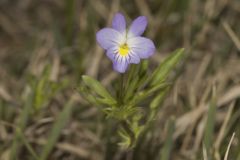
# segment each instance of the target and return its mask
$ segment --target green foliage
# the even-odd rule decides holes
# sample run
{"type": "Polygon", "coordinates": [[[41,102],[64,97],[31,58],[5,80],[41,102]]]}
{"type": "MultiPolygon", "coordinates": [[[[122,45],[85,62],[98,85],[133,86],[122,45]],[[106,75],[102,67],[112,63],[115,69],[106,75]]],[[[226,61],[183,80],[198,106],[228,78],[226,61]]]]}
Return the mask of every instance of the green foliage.
{"type": "Polygon", "coordinates": [[[21,140],[22,136],[22,132],[23,132],[27,124],[27,122],[30,116],[30,113],[33,102],[33,94],[31,91],[27,97],[27,98],[24,102],[24,106],[23,110],[20,115],[20,118],[17,126],[18,126],[15,130],[15,134],[11,148],[11,159],[16,159],[19,149],[20,146],[22,142],[21,140]]]}
{"type": "Polygon", "coordinates": [[[68,83],[66,80],[64,80],[60,82],[55,82],[50,80],[50,72],[51,68],[50,66],[46,66],[40,78],[32,76],[29,78],[33,95],[33,106],[35,110],[35,111],[39,111],[42,108],[48,105],[49,101],[60,91],[66,87],[68,83]]]}
{"type": "Polygon", "coordinates": [[[167,129],[167,135],[165,143],[161,151],[160,159],[163,160],[169,160],[170,157],[170,153],[172,148],[173,142],[173,135],[175,128],[175,120],[174,118],[170,118],[168,122],[167,129]]]}
{"type": "Polygon", "coordinates": [[[183,55],[184,49],[183,48],[179,49],[178,49],[175,51],[168,57],[164,60],[154,72],[150,78],[147,80],[150,81],[150,85],[153,86],[157,84],[161,83],[166,80],[166,79],[171,71],[179,61],[179,60],[183,58],[184,54],[183,55]]]}
{"type": "Polygon", "coordinates": [[[53,148],[57,141],[60,135],[61,131],[67,122],[71,115],[73,103],[72,99],[70,99],[68,103],[65,105],[63,110],[59,115],[52,129],[46,145],[44,147],[41,154],[40,160],[46,160],[49,154],[53,148]]]}
{"type": "MultiPolygon", "coordinates": [[[[39,159],[37,155],[32,148],[23,134],[26,127],[32,114],[37,114],[39,110],[46,106],[55,95],[62,89],[66,87],[67,83],[66,82],[68,81],[59,82],[61,83],[54,82],[50,80],[50,66],[46,67],[42,74],[41,78],[33,77],[30,78],[30,89],[28,93],[24,96],[22,100],[23,105],[23,109],[20,114],[18,123],[15,129],[15,133],[13,141],[11,148],[11,159],[16,159],[17,156],[19,151],[20,146],[25,145],[27,149],[33,158],[34,159],[38,160],[39,159]]],[[[59,119],[55,124],[53,128],[52,134],[51,134],[48,142],[44,148],[40,158],[42,160],[46,159],[49,153],[53,147],[56,141],[60,134],[60,132],[66,121],[69,117],[69,116],[71,109],[68,104],[62,112],[59,117],[59,119]]]]}
{"type": "Polygon", "coordinates": [[[214,89],[213,92],[211,102],[209,105],[209,108],[207,118],[205,129],[203,143],[204,141],[204,147],[206,148],[207,152],[209,158],[207,159],[212,159],[211,156],[211,151],[212,145],[214,141],[213,137],[214,135],[215,118],[216,112],[216,94],[214,89]]]}
{"type": "Polygon", "coordinates": [[[116,102],[115,100],[109,93],[99,82],[94,79],[90,77],[85,75],[86,76],[82,76],[83,81],[88,88],[89,86],[90,91],[94,91],[97,95],[98,96],[108,101],[109,101],[110,104],[115,104],[116,102]]]}
{"type": "MultiPolygon", "coordinates": [[[[114,94],[109,92],[102,86],[100,82],[86,75],[82,76],[82,82],[78,88],[81,95],[87,100],[91,103],[97,106],[102,106],[101,110],[105,113],[108,118],[113,118],[119,121],[120,126],[118,132],[121,139],[120,145],[128,148],[134,147],[138,139],[138,138],[151,121],[155,118],[158,109],[160,105],[163,101],[166,94],[169,90],[171,83],[168,79],[170,74],[176,66],[184,57],[184,49],[179,49],[174,52],[159,65],[152,74],[149,75],[147,71],[148,65],[148,61],[141,62],[141,65],[132,65],[127,75],[121,75],[118,85],[115,92],[116,97],[112,96],[114,94]],[[142,109],[137,105],[142,104],[143,106],[142,102],[149,102],[143,104],[148,106],[150,111],[149,115],[144,115],[142,109]],[[146,123],[140,124],[139,122],[144,119],[147,119],[146,123]]],[[[170,143],[169,141],[168,148],[169,150],[170,143]]]]}
{"type": "MultiPolygon", "coordinates": [[[[235,40],[239,39],[239,0],[227,1],[193,1],[187,0],[179,1],[173,0],[167,1],[149,0],[135,1],[123,0],[119,1],[93,0],[79,1],[75,0],[53,1],[15,1],[1,0],[0,5],[0,35],[0,43],[1,47],[0,60],[1,64],[0,71],[0,160],[38,160],[45,149],[45,159],[55,160],[68,159],[102,159],[106,160],[125,159],[131,160],[202,159],[202,148],[198,143],[209,146],[207,150],[209,159],[213,150],[214,159],[223,159],[232,133],[236,134],[230,149],[228,159],[240,160],[240,147],[239,143],[240,131],[240,104],[238,92],[239,80],[239,54],[235,40]],[[123,88],[113,79],[115,74],[108,75],[105,68],[110,65],[108,60],[102,59],[101,55],[94,57],[97,53],[101,52],[96,45],[96,32],[101,28],[111,25],[109,21],[118,10],[126,15],[127,22],[140,15],[146,16],[149,22],[145,35],[153,40],[155,44],[160,44],[164,51],[184,43],[188,53],[187,59],[180,69],[185,70],[174,72],[171,68],[168,74],[163,71],[158,71],[159,80],[153,78],[152,70],[163,65],[166,59],[159,66],[147,60],[141,61],[139,65],[132,64],[130,69],[125,76],[123,88]],[[74,108],[68,107],[71,113],[62,123],[60,128],[54,126],[60,121],[65,119],[58,118],[66,108],[66,104],[74,92],[74,87],[67,85],[81,79],[81,73],[87,73],[96,66],[102,66],[96,73],[99,77],[106,79],[109,75],[107,92],[113,97],[114,101],[102,97],[84,83],[78,88],[84,98],[92,104],[88,105],[81,98],[77,99],[74,108]],[[197,121],[189,122],[190,127],[183,132],[181,126],[185,124],[180,117],[187,117],[191,119],[192,112],[197,111],[199,106],[208,104],[209,112],[199,113],[201,118],[205,118],[206,128],[202,130],[202,119],[197,121]],[[60,64],[55,64],[60,74],[57,81],[50,81],[51,67],[47,67],[41,75],[27,77],[30,68],[34,70],[41,70],[43,65],[56,61],[54,56],[58,56],[60,64]],[[235,107],[227,123],[219,148],[215,149],[215,145],[219,138],[219,129],[227,118],[226,114],[230,101],[235,101],[235,107]],[[219,97],[216,106],[209,102],[209,92],[212,81],[216,82],[219,97]],[[153,87],[149,82],[158,81],[160,89],[140,98],[136,95],[145,93],[153,87]],[[136,146],[133,150],[123,150],[117,147],[116,128],[121,139],[121,146],[136,146]],[[174,102],[163,103],[173,85],[174,85],[174,102]],[[177,116],[176,123],[176,130],[174,130],[175,119],[165,120],[161,117],[157,119],[156,115],[172,115],[177,116]],[[61,132],[66,121],[70,123],[66,134],[61,132]],[[103,114],[96,113],[93,105],[97,106],[102,110],[103,114]],[[92,65],[88,63],[94,60],[101,60],[100,64],[92,65]],[[177,76],[181,77],[180,83],[174,83],[177,76]],[[58,143],[63,143],[70,146],[61,147],[58,143]],[[167,74],[165,82],[160,81],[167,74]],[[220,26],[227,23],[227,28],[220,26]],[[148,63],[152,65],[149,71],[148,63]],[[134,103],[127,105],[134,99],[134,103]],[[218,117],[214,123],[214,116],[218,117]],[[175,136],[173,140],[172,128],[175,136]],[[225,101],[224,105],[218,106],[223,102],[225,101]],[[182,136],[177,134],[182,131],[182,136]],[[58,128],[54,132],[52,128],[58,128]],[[102,118],[105,114],[107,119],[102,118]],[[199,79],[193,77],[197,75],[199,79]],[[219,155],[215,155],[216,150],[219,155]],[[194,144],[194,148],[190,147],[194,144]]],[[[156,60],[161,58],[156,55],[156,60]]]]}

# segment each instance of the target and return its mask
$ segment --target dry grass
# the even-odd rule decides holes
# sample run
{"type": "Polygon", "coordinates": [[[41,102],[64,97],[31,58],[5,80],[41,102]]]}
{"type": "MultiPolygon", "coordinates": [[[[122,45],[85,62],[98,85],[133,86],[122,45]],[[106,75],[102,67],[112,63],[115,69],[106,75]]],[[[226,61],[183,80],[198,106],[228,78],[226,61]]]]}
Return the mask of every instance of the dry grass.
{"type": "MultiPolygon", "coordinates": [[[[239,18],[240,12],[239,8],[240,4],[238,0],[179,1],[175,0],[166,1],[148,0],[123,1],[93,0],[86,1],[80,0],[61,1],[57,0],[45,1],[23,0],[15,2],[4,0],[0,2],[0,122],[0,160],[10,160],[11,148],[18,123],[25,104],[24,100],[29,94],[31,79],[40,80],[47,65],[51,65],[49,80],[58,84],[66,81],[66,86],[47,100],[40,110],[31,114],[22,133],[27,143],[33,148],[37,155],[41,153],[42,149],[47,143],[50,131],[59,115],[70,98],[73,97],[73,110],[59,136],[48,158],[52,160],[60,159],[73,160],[77,159],[102,160],[130,160],[159,159],[159,154],[167,134],[166,125],[170,117],[174,117],[176,123],[173,138],[173,145],[170,158],[174,160],[184,160],[207,159],[207,154],[212,154],[215,160],[226,159],[240,160],[240,112],[239,108],[240,86],[240,27],[239,18]],[[158,65],[170,52],[179,47],[185,47],[189,58],[179,67],[179,77],[160,110],[154,125],[146,136],[134,150],[130,151],[123,150],[116,145],[117,141],[114,125],[101,114],[99,110],[82,99],[74,89],[78,85],[81,74],[87,74],[98,79],[111,90],[118,75],[112,71],[110,62],[105,56],[103,50],[95,43],[95,34],[98,29],[110,25],[113,14],[118,11],[123,12],[129,20],[141,15],[146,15],[150,23],[145,34],[153,39],[158,49],[156,54],[150,60],[151,66],[150,70],[158,65]],[[204,147],[203,143],[212,91],[215,86],[216,109],[212,145],[209,151],[204,147]]],[[[26,145],[20,144],[18,152],[18,159],[32,159],[26,145]]]]}

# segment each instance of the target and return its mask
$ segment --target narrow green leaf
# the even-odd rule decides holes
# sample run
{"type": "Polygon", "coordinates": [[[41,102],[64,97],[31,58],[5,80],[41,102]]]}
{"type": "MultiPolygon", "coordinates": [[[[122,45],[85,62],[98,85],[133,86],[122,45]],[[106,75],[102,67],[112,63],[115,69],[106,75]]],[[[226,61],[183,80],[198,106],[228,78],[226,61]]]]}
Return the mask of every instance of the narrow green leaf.
{"type": "Polygon", "coordinates": [[[85,99],[90,103],[96,105],[100,105],[95,96],[91,95],[86,87],[82,85],[83,86],[79,86],[77,89],[79,92],[84,98],[85,99]]]}
{"type": "Polygon", "coordinates": [[[140,75],[143,75],[147,72],[148,68],[149,61],[148,60],[144,60],[141,62],[140,69],[140,75]]]}
{"type": "Polygon", "coordinates": [[[124,101],[126,101],[131,98],[134,94],[133,95],[134,91],[136,91],[139,78],[137,76],[133,81],[127,83],[129,83],[128,87],[126,87],[127,91],[126,89],[126,94],[124,96],[124,101]]]}
{"type": "Polygon", "coordinates": [[[142,101],[146,98],[150,96],[155,92],[161,90],[162,90],[169,86],[169,84],[167,83],[163,83],[159,84],[147,90],[139,92],[140,93],[137,93],[131,101],[130,104],[136,104],[142,101]]]}
{"type": "Polygon", "coordinates": [[[118,145],[124,148],[128,148],[129,145],[130,147],[131,142],[131,138],[129,136],[123,128],[120,128],[122,129],[118,130],[118,134],[121,138],[121,142],[118,143],[118,145]]]}
{"type": "Polygon", "coordinates": [[[170,72],[176,65],[184,56],[184,49],[182,48],[180,49],[178,49],[172,53],[169,57],[166,58],[154,72],[152,76],[149,80],[150,80],[151,87],[152,86],[158,84],[159,82],[163,82],[168,76],[170,72]]]}
{"type": "Polygon", "coordinates": [[[96,98],[96,102],[100,105],[101,104],[109,105],[110,106],[114,106],[116,103],[108,99],[104,98],[96,98]]]}
{"type": "Polygon", "coordinates": [[[141,89],[145,83],[147,78],[148,78],[147,71],[148,61],[146,60],[141,62],[140,66],[136,67],[136,65],[132,66],[131,65],[130,71],[128,77],[127,75],[126,89],[124,97],[124,102],[126,102],[134,97],[135,93],[136,92],[140,90],[142,90],[141,89]]]}
{"type": "Polygon", "coordinates": [[[211,98],[211,103],[210,103],[208,112],[206,124],[205,126],[204,137],[203,142],[204,140],[204,146],[205,146],[208,153],[208,157],[209,156],[211,147],[212,147],[213,141],[215,120],[216,110],[216,100],[215,89],[213,92],[212,100],[211,98]]]}
{"type": "Polygon", "coordinates": [[[166,139],[164,143],[164,145],[162,149],[160,155],[161,153],[161,158],[159,159],[164,160],[169,160],[170,158],[170,154],[172,149],[173,143],[173,135],[175,128],[175,119],[174,121],[173,117],[171,117],[168,122],[167,135],[166,139]]]}
{"type": "Polygon", "coordinates": [[[68,119],[70,118],[73,104],[73,100],[72,99],[65,105],[63,110],[59,115],[52,129],[49,137],[47,142],[48,142],[44,147],[41,153],[41,155],[40,160],[46,160],[48,157],[53,148],[57,141],[61,133],[61,131],[65,125],[68,119]]]}
{"type": "Polygon", "coordinates": [[[20,115],[20,118],[17,130],[16,129],[15,134],[12,146],[11,147],[11,158],[9,159],[16,159],[18,153],[19,147],[22,144],[20,140],[21,138],[21,137],[20,133],[23,132],[27,124],[31,110],[31,108],[33,104],[33,95],[31,92],[30,94],[25,101],[24,107],[23,110],[20,115]]]}
{"type": "Polygon", "coordinates": [[[114,107],[110,106],[112,107],[104,108],[103,111],[104,112],[107,114],[107,117],[111,117],[118,120],[125,120],[134,115],[138,112],[138,109],[136,107],[128,106],[114,107]]]}
{"type": "Polygon", "coordinates": [[[17,129],[17,131],[21,140],[24,144],[31,155],[32,155],[33,159],[38,160],[39,160],[39,158],[37,154],[35,152],[33,148],[29,143],[21,131],[22,130],[17,129]]]}
{"type": "Polygon", "coordinates": [[[75,11],[76,1],[74,0],[65,0],[66,12],[66,36],[67,44],[70,44],[73,38],[72,39],[73,34],[74,22],[75,11]]]}
{"type": "Polygon", "coordinates": [[[167,87],[159,93],[156,97],[154,97],[150,104],[150,108],[154,110],[158,108],[158,107],[162,102],[164,98],[170,87],[167,87]]]}
{"type": "Polygon", "coordinates": [[[82,76],[83,81],[91,90],[95,92],[100,96],[104,98],[109,99],[110,102],[111,100],[114,104],[114,102],[116,103],[115,99],[111,96],[107,90],[101,85],[101,83],[94,79],[88,76],[84,75],[85,76],[82,76]]]}

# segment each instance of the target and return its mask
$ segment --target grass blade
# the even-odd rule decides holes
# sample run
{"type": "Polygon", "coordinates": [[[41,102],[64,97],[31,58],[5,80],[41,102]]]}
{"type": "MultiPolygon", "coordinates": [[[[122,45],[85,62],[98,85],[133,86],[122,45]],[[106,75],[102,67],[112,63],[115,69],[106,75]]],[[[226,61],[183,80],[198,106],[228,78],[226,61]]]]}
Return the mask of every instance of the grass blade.
{"type": "Polygon", "coordinates": [[[233,134],[228,145],[226,153],[225,152],[224,160],[227,160],[228,158],[229,151],[233,140],[235,135],[235,133],[233,133],[233,134]]]}
{"type": "Polygon", "coordinates": [[[21,146],[21,140],[20,142],[21,137],[20,132],[21,134],[24,130],[26,126],[27,122],[29,118],[29,114],[33,103],[33,95],[31,92],[30,95],[28,98],[25,102],[25,103],[22,113],[21,111],[20,120],[18,125],[18,129],[17,127],[16,130],[12,146],[11,147],[11,154],[10,159],[15,160],[17,157],[18,152],[19,148],[20,144],[21,146]]]}
{"type": "Polygon", "coordinates": [[[71,114],[73,103],[73,99],[72,99],[65,105],[63,110],[58,117],[57,120],[54,125],[52,129],[49,137],[48,142],[43,149],[41,155],[40,160],[46,160],[48,156],[52,150],[58,139],[60,135],[61,131],[65,125],[71,114]]]}
{"type": "MultiPolygon", "coordinates": [[[[214,130],[215,121],[216,109],[216,93],[214,88],[213,91],[211,102],[209,106],[208,114],[207,117],[207,121],[205,127],[204,137],[203,141],[207,151],[208,157],[210,154],[210,150],[212,146],[213,142],[214,130]]],[[[210,158],[209,156],[208,158],[210,158]]]]}
{"type": "Polygon", "coordinates": [[[165,143],[162,150],[161,151],[161,158],[159,159],[164,160],[169,160],[170,158],[170,153],[172,149],[173,143],[173,135],[175,128],[175,121],[173,117],[171,117],[168,123],[167,135],[165,143]]]}

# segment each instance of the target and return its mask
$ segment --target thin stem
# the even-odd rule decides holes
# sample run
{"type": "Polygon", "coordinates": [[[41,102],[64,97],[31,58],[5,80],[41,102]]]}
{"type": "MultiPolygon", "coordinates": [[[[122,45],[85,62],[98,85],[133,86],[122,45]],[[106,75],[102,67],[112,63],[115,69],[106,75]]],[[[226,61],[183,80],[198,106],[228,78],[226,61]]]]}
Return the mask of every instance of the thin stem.
{"type": "MultiPolygon", "coordinates": [[[[119,107],[124,107],[124,101],[125,87],[124,83],[125,79],[125,74],[121,74],[120,78],[120,82],[119,86],[120,86],[118,95],[118,99],[119,107]]],[[[132,147],[134,145],[135,141],[135,135],[130,126],[127,122],[126,120],[122,120],[120,123],[123,128],[129,136],[130,138],[130,142],[129,147],[132,147]]]]}
{"type": "Polygon", "coordinates": [[[124,94],[124,74],[121,74],[120,79],[120,85],[118,97],[118,101],[120,106],[122,106],[124,103],[123,99],[124,97],[123,98],[124,94]]]}

